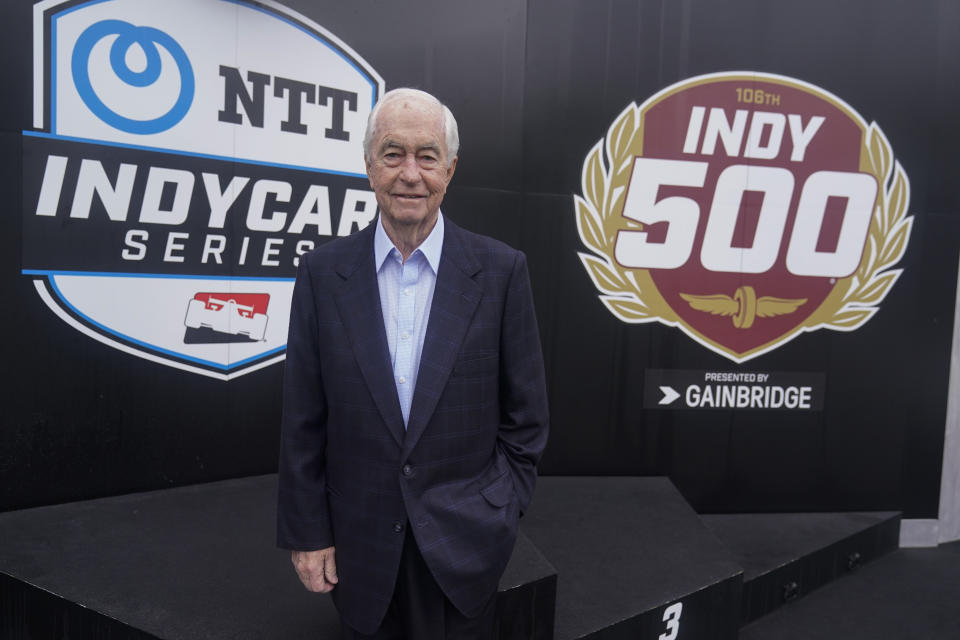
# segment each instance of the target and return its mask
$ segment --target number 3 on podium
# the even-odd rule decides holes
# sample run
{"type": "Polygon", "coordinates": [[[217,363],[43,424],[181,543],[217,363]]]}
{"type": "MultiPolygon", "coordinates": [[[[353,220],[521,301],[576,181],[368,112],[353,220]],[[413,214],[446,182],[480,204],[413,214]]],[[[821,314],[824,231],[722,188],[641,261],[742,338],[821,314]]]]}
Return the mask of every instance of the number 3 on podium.
{"type": "Polygon", "coordinates": [[[666,631],[658,636],[658,640],[675,640],[678,634],[681,614],[682,610],[682,603],[678,602],[666,608],[662,619],[666,624],[666,631]]]}

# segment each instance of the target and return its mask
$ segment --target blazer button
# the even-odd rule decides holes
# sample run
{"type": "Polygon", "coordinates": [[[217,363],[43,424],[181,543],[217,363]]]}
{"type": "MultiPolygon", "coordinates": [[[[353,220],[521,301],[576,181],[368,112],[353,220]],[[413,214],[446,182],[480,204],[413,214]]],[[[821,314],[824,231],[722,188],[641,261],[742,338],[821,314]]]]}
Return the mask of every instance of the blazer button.
{"type": "Polygon", "coordinates": [[[405,464],[402,468],[402,473],[403,475],[408,477],[412,475],[413,470],[411,465],[409,464],[405,464]]]}
{"type": "Polygon", "coordinates": [[[400,533],[404,531],[404,526],[402,522],[396,521],[393,525],[393,529],[396,533],[400,533]]]}

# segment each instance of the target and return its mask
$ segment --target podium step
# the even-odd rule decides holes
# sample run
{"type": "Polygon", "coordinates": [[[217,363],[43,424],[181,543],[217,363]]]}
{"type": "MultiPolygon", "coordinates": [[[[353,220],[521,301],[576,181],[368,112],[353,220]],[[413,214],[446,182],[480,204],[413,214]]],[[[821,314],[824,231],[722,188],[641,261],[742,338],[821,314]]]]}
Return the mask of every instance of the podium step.
{"type": "Polygon", "coordinates": [[[859,640],[913,640],[922,639],[953,640],[960,637],[960,584],[960,543],[956,542],[933,548],[899,549],[820,589],[792,605],[783,607],[741,629],[740,640],[821,640],[828,639],[859,640]]]}
{"type": "MultiPolygon", "coordinates": [[[[522,521],[518,543],[500,585],[497,607],[501,640],[533,639],[734,640],[741,626],[898,547],[899,513],[696,515],[667,478],[542,477],[533,503],[522,521]]],[[[288,553],[273,547],[276,477],[271,475],[3,513],[0,521],[0,639],[29,640],[60,637],[93,640],[213,640],[243,638],[323,640],[339,638],[339,620],[329,598],[304,591],[290,566],[288,553]]]]}
{"type": "MultiPolygon", "coordinates": [[[[338,617],[329,597],[307,592],[296,577],[287,552],[274,547],[276,476],[271,475],[17,511],[0,515],[0,639],[41,640],[48,638],[81,638],[85,640],[212,640],[244,638],[321,640],[340,638],[338,617]]],[[[501,638],[551,640],[553,629],[556,572],[529,540],[521,535],[502,581],[498,609],[504,623],[501,638]]]]}
{"type": "Polygon", "coordinates": [[[644,477],[591,478],[587,477],[542,477],[530,509],[522,521],[522,529],[558,571],[555,636],[556,640],[622,638],[649,640],[678,637],[687,640],[719,640],[737,638],[742,570],[667,479],[644,477]]]}
{"type": "Polygon", "coordinates": [[[897,549],[899,540],[900,514],[896,512],[865,512],[859,513],[741,514],[700,516],[704,523],[723,543],[744,569],[744,582],[740,617],[743,625],[755,620],[841,576],[856,570],[862,565],[897,549]]]}

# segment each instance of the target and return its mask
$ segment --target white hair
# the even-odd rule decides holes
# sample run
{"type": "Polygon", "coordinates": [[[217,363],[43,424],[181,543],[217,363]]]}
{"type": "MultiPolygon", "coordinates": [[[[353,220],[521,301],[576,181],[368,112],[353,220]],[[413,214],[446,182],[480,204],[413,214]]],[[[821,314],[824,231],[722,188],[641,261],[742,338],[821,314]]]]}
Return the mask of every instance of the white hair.
{"type": "Polygon", "coordinates": [[[442,125],[445,138],[448,165],[452,163],[459,150],[459,138],[457,122],[449,108],[432,95],[420,90],[409,88],[397,88],[385,93],[375,104],[368,117],[367,126],[363,141],[364,154],[368,161],[371,157],[372,147],[376,122],[383,105],[401,99],[413,99],[432,104],[439,108],[442,114],[442,125]]]}

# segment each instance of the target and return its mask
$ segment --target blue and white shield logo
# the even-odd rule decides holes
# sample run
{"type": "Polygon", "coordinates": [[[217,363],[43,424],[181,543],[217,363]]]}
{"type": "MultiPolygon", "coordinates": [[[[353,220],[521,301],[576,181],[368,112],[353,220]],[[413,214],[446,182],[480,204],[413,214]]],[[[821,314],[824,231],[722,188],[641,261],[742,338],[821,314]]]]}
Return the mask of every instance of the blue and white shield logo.
{"type": "Polygon", "coordinates": [[[373,221],[377,205],[364,174],[362,139],[367,116],[383,89],[383,80],[358,54],[318,24],[274,2],[231,0],[115,0],[80,2],[47,0],[34,6],[34,127],[24,132],[23,274],[33,278],[40,297],[63,321],[92,338],[133,355],[184,370],[226,380],[283,360],[291,295],[299,256],[334,236],[347,235],[373,221]]]}

